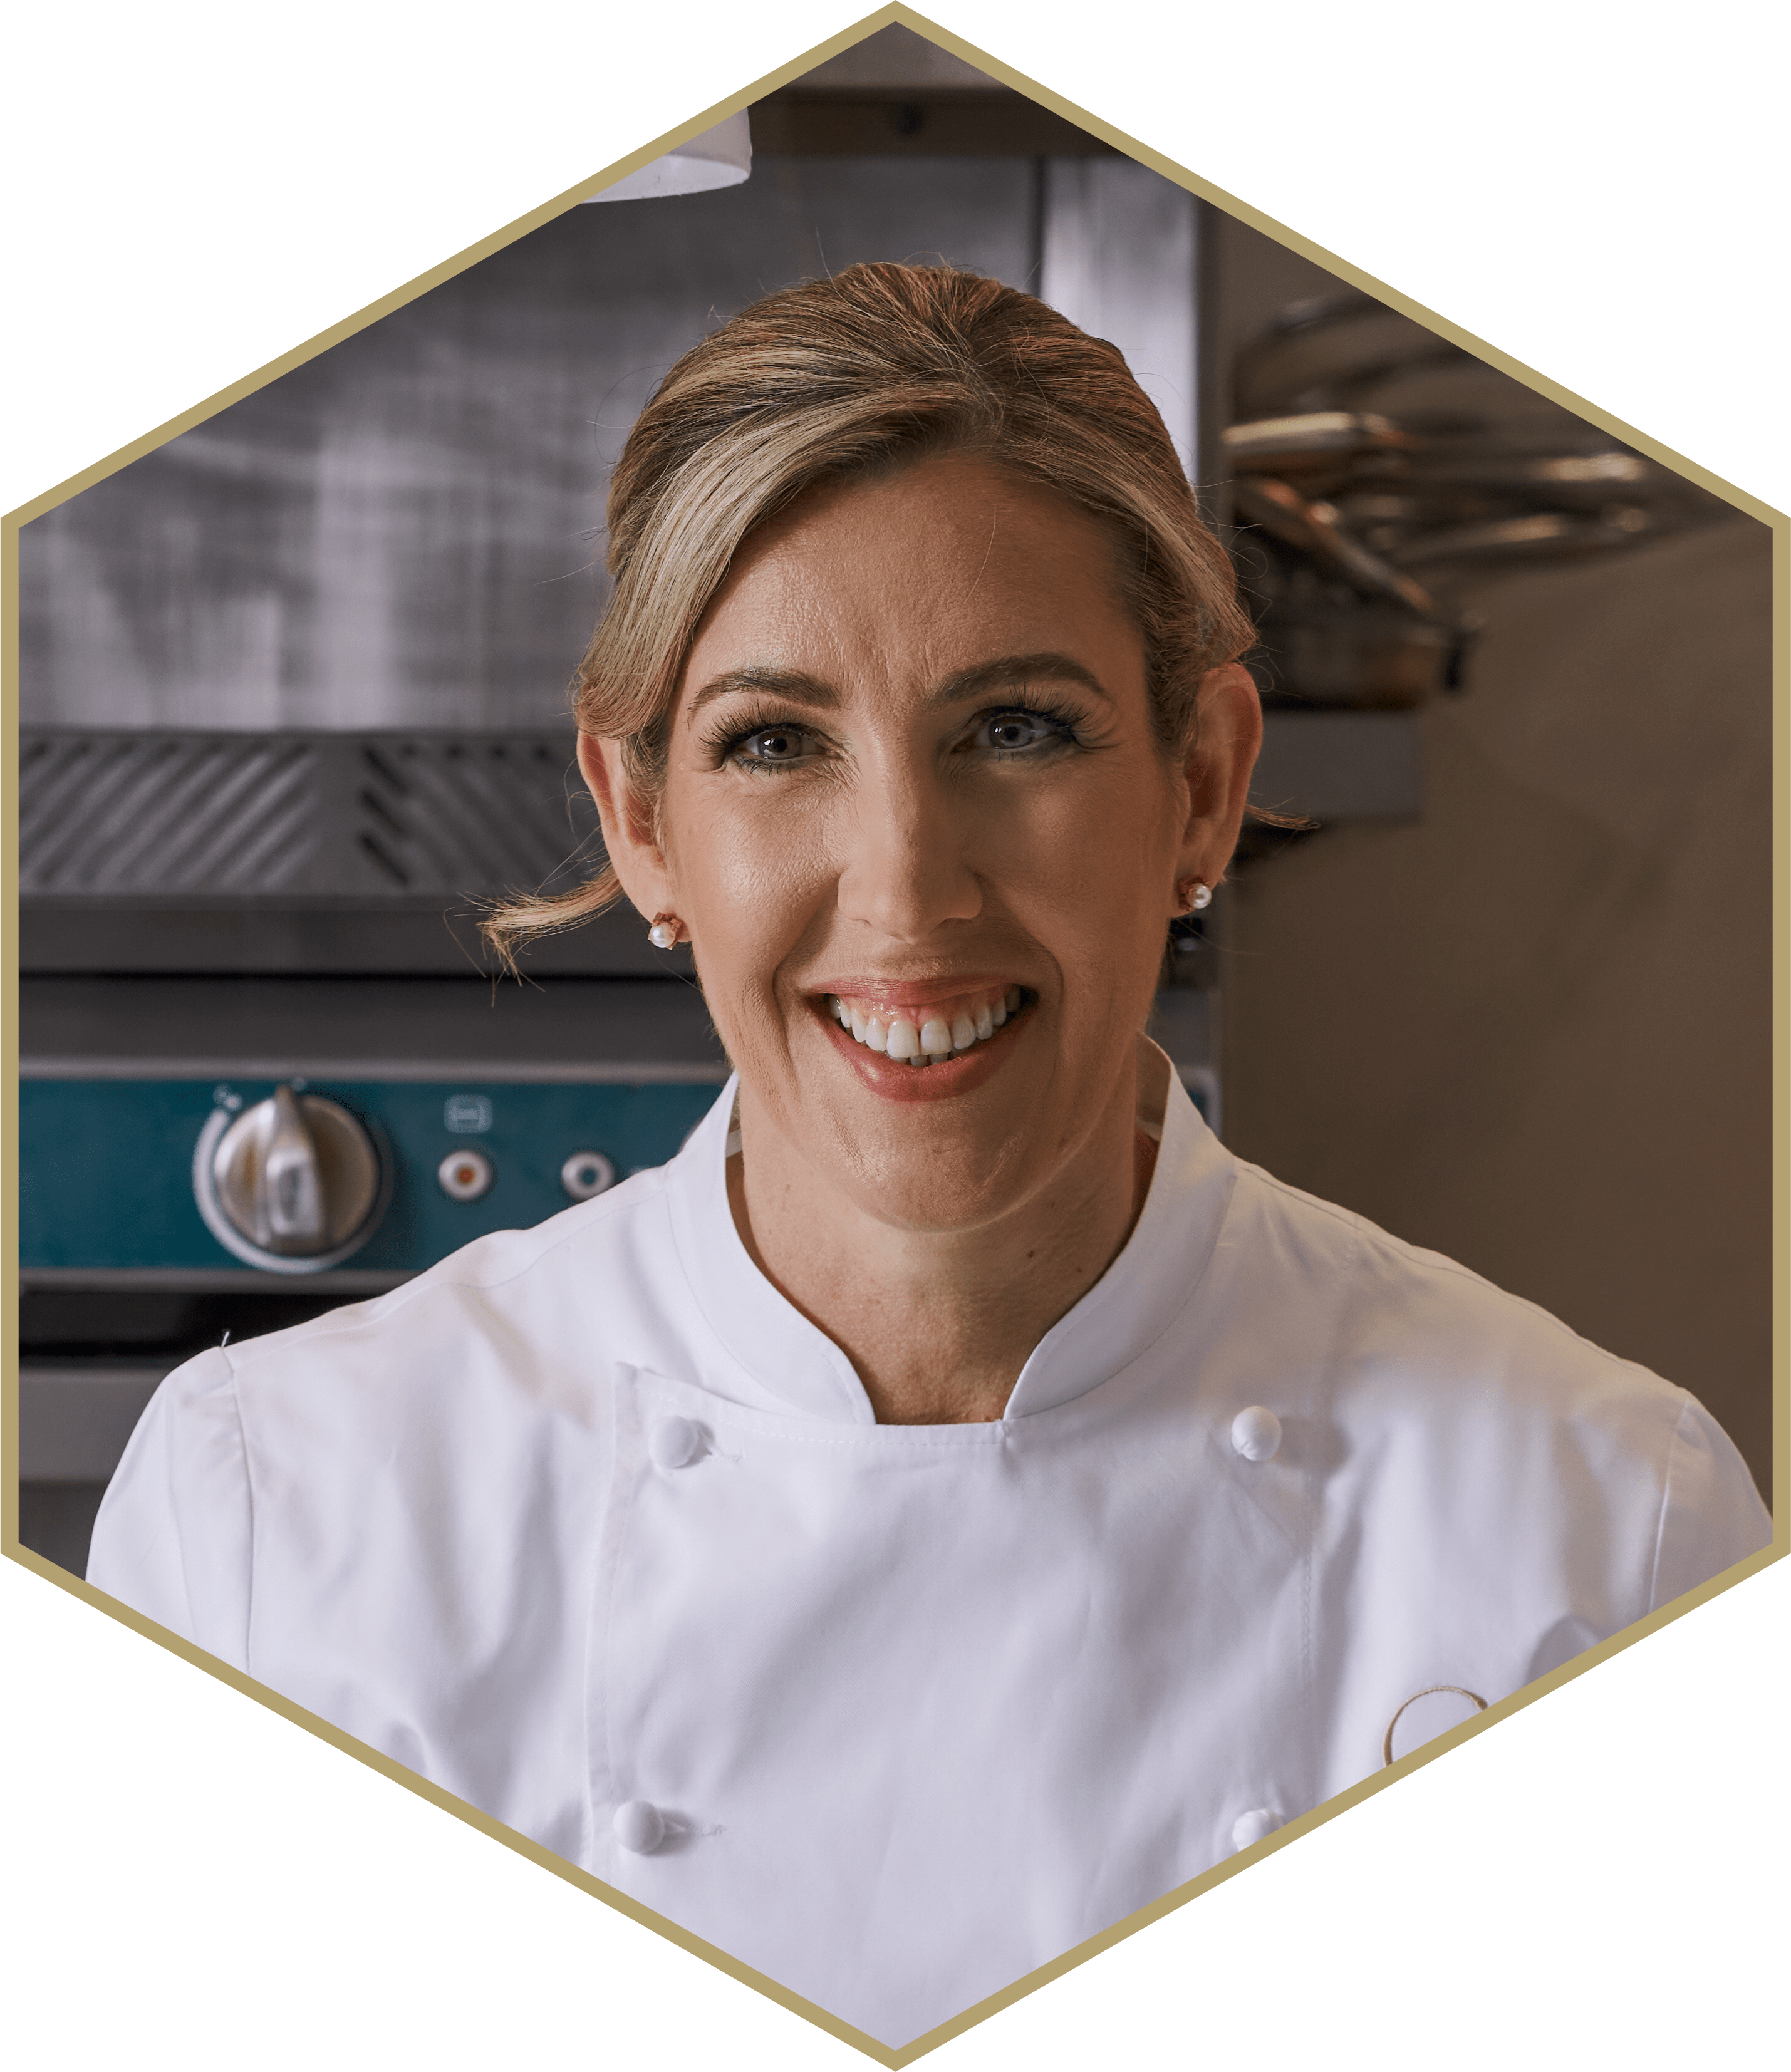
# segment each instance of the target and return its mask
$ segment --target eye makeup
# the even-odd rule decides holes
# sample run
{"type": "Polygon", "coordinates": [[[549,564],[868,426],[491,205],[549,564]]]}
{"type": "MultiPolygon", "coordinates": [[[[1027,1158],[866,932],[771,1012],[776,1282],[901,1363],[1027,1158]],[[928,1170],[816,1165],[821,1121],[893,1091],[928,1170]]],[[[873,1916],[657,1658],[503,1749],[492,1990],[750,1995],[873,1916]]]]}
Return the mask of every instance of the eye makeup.
{"type": "Polygon", "coordinates": [[[732,767],[762,771],[795,767],[806,758],[799,752],[785,756],[747,756],[741,752],[755,740],[775,738],[788,742],[798,751],[812,741],[815,730],[807,723],[785,717],[768,705],[750,713],[743,723],[723,714],[721,723],[706,731],[702,737],[706,758],[711,767],[732,767]]]}
{"type": "Polygon", "coordinates": [[[978,713],[971,722],[965,751],[980,746],[999,762],[1039,758],[1064,748],[1084,746],[1079,713],[1047,697],[1032,697],[978,713]],[[1017,724],[1035,727],[1031,738],[1016,742],[991,738],[1017,724]]]}
{"type": "MultiPolygon", "coordinates": [[[[1043,696],[1035,695],[987,706],[969,719],[953,753],[969,755],[980,750],[1000,763],[1042,758],[1064,748],[1084,746],[1082,715],[1072,706],[1043,696]],[[994,730],[1017,724],[1035,729],[1031,738],[1017,742],[980,738],[994,730]]],[[[718,769],[728,766],[760,771],[792,768],[818,758],[801,752],[817,735],[810,723],[788,717],[769,705],[749,714],[744,721],[728,720],[702,734],[702,744],[710,767],[718,769]],[[743,753],[756,741],[788,742],[793,751],[786,754],[756,755],[743,753]]]]}

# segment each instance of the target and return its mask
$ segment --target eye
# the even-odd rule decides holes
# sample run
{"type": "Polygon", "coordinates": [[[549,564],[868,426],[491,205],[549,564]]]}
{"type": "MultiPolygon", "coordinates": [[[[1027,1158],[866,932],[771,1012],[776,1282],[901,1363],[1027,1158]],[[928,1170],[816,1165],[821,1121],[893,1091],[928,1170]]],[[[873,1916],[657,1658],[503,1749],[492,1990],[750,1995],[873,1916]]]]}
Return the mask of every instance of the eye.
{"type": "Polygon", "coordinates": [[[978,745],[986,746],[1004,755],[1034,752],[1050,746],[1060,746],[1073,737],[1066,724],[1052,716],[1028,708],[1011,708],[989,715],[978,723],[975,738],[978,745]]]}
{"type": "Polygon", "coordinates": [[[805,730],[796,726],[776,725],[760,727],[736,738],[728,746],[729,758],[742,764],[762,767],[788,767],[804,760],[810,746],[805,730]]]}

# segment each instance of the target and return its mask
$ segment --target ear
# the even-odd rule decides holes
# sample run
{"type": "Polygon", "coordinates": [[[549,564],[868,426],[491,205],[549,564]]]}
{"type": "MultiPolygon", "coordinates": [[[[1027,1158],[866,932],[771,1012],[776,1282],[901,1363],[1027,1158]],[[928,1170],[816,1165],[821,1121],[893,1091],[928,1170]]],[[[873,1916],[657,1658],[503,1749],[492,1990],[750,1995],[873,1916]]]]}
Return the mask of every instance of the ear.
{"type": "Polygon", "coordinates": [[[598,809],[608,859],[628,897],[644,919],[677,908],[669,865],[655,837],[652,816],[629,787],[623,766],[621,745],[618,741],[580,733],[576,747],[579,768],[598,809]]]}
{"type": "Polygon", "coordinates": [[[1196,745],[1186,758],[1184,770],[1189,798],[1188,816],[1182,841],[1178,877],[1197,876],[1209,886],[1217,886],[1228,865],[1238,840],[1252,773],[1262,742],[1262,719],[1259,697],[1254,680],[1241,664],[1232,663],[1208,672],[1201,680],[1196,745]]]}

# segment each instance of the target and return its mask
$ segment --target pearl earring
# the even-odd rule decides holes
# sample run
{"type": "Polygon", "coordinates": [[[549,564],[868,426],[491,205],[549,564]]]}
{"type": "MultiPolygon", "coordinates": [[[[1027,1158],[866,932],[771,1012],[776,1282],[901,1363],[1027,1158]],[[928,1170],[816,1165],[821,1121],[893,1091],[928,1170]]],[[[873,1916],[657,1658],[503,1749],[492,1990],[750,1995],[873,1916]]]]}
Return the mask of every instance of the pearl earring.
{"type": "Polygon", "coordinates": [[[1176,888],[1177,898],[1184,911],[1202,911],[1210,905],[1213,896],[1213,889],[1203,881],[1196,878],[1182,882],[1176,888]]]}
{"type": "Polygon", "coordinates": [[[656,915],[648,931],[648,939],[654,947],[662,950],[672,948],[679,942],[683,927],[681,920],[674,915],[662,913],[656,915]]]}

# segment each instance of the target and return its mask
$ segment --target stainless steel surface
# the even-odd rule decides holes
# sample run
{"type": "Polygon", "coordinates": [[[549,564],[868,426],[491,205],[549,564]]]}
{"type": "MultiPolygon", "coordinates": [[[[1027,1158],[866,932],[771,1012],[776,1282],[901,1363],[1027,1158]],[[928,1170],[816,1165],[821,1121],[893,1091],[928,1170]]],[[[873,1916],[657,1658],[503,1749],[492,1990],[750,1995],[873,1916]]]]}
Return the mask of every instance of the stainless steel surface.
{"type": "MultiPolygon", "coordinates": [[[[269,1291],[266,1273],[248,1268],[196,1270],[189,1268],[21,1268],[19,1278],[21,1292],[48,1296],[97,1290],[115,1295],[261,1297],[269,1291]]],[[[362,1269],[350,1267],[323,1270],[304,1277],[302,1291],[307,1295],[360,1298],[382,1294],[415,1276],[411,1271],[362,1269]]]]}
{"type": "Polygon", "coordinates": [[[1240,354],[1235,380],[1235,406],[1248,418],[1355,406],[1362,392],[1413,368],[1466,360],[1464,351],[1416,321],[1352,290],[1291,304],[1240,354]]]}
{"type": "Polygon", "coordinates": [[[1628,546],[1663,528],[1660,514],[1637,505],[1616,504],[1596,516],[1550,512],[1433,529],[1391,547],[1389,557],[1401,567],[1437,569],[1447,564],[1476,563],[1490,565],[1549,561],[1628,546]]]}
{"type": "Polygon", "coordinates": [[[24,976],[19,982],[19,1066],[23,1077],[405,1079],[619,1083],[644,1078],[719,1085],[731,1070],[698,989],[677,980],[551,977],[530,983],[438,977],[160,976],[93,973],[24,976]]]}
{"type": "MultiPolygon", "coordinates": [[[[1228,429],[1225,443],[1240,475],[1238,507],[1280,544],[1315,557],[1367,592],[1394,594],[1403,571],[1419,567],[1441,581],[1460,565],[1560,559],[1620,549],[1720,514],[1721,503],[1666,468],[1618,446],[1586,421],[1412,322],[1356,294],[1295,305],[1239,352],[1233,388],[1250,416],[1228,429]],[[1305,498],[1303,525],[1286,508],[1305,498]]],[[[1269,619],[1296,617],[1301,606],[1283,585],[1269,602],[1269,619]]],[[[1451,615],[1426,600],[1413,608],[1442,620],[1451,615]]]]}
{"type": "Polygon", "coordinates": [[[19,1476],[22,1482],[64,1484],[107,1482],[154,1389],[168,1370],[166,1364],[59,1367],[27,1363],[19,1368],[19,1476]]]}
{"type": "MultiPolygon", "coordinates": [[[[320,977],[459,976],[490,972],[494,964],[476,928],[476,909],[468,901],[293,898],[270,895],[229,900],[196,894],[179,898],[77,895],[23,899],[19,911],[19,968],[27,973],[315,975],[320,977]]],[[[522,963],[531,976],[689,976],[694,968],[687,945],[664,953],[653,949],[632,909],[621,906],[566,933],[548,936],[529,946],[522,963]]]]}
{"type": "Polygon", "coordinates": [[[566,685],[607,594],[602,536],[607,479],[633,417],[674,360],[725,316],[778,286],[867,259],[939,255],[1021,286],[1037,279],[1036,173],[1030,157],[779,157],[760,150],[750,180],[725,191],[571,210],[21,528],[20,714],[27,726],[359,733],[382,728],[541,733],[566,726],[566,685]]]}
{"type": "Polygon", "coordinates": [[[270,1097],[234,1114],[220,1107],[208,1119],[193,1160],[195,1194],[200,1214],[218,1241],[245,1262],[274,1272],[315,1272],[342,1264],[373,1234],[390,1179],[386,1165],[365,1127],[340,1103],[283,1085],[270,1097]]]}
{"type": "Polygon", "coordinates": [[[1290,484],[1267,475],[1240,476],[1233,487],[1235,510],[1276,538],[1310,556],[1321,569],[1346,581],[1365,597],[1401,604],[1416,619],[1428,621],[1438,618],[1437,607],[1427,592],[1408,576],[1357,542],[1339,522],[1335,508],[1321,500],[1308,500],[1290,484]]]}
{"type": "Polygon", "coordinates": [[[1046,162],[1040,297],[1090,334],[1114,343],[1162,417],[1186,472],[1194,472],[1198,452],[1196,355],[1197,215],[1193,196],[1126,157],[1054,158],[1046,162]]]}
{"type": "MultiPolygon", "coordinates": [[[[240,1116],[225,1132],[212,1163],[221,1198],[234,1211],[232,1196],[248,1166],[255,1168],[250,1191],[255,1227],[247,1233],[283,1250],[307,1252],[327,1247],[332,1225],[319,1143],[330,1134],[327,1111],[322,1104],[313,1105],[308,1116],[290,1086],[282,1085],[261,1108],[272,1107],[272,1122],[261,1133],[258,1160],[247,1150],[232,1157],[231,1140],[253,1126],[253,1109],[240,1116]]],[[[345,1113],[340,1116],[367,1154],[368,1182],[365,1201],[357,1204],[346,1228],[357,1228],[376,1189],[373,1172],[377,1164],[363,1133],[345,1113]]]]}
{"type": "Polygon", "coordinates": [[[570,729],[551,734],[354,734],[27,731],[20,744],[19,886],[25,899],[62,897],[392,898],[441,902],[577,877],[602,865],[600,828],[575,764],[570,729]]]}
{"type": "Polygon", "coordinates": [[[875,88],[987,89],[998,82],[903,25],[891,24],[803,74],[801,84],[806,89],[875,88]]]}
{"type": "MultiPolygon", "coordinates": [[[[27,970],[478,972],[494,964],[476,927],[490,897],[510,890],[564,890],[595,874],[603,861],[599,824],[576,770],[571,734],[208,734],[28,730],[22,742],[20,783],[21,968],[27,970]]],[[[654,953],[629,911],[550,939],[529,956],[533,968],[602,973],[689,972],[688,952],[654,953]]]]}
{"type": "Polygon", "coordinates": [[[1387,418],[1371,413],[1334,411],[1301,413],[1233,424],[1222,434],[1222,448],[1233,465],[1283,474],[1308,466],[1334,465],[1340,458],[1410,450],[1418,442],[1387,418]]]}
{"type": "MultiPolygon", "coordinates": [[[[607,595],[602,532],[607,480],[635,414],[674,360],[727,314],[772,288],[867,258],[938,257],[1045,294],[1125,352],[1189,464],[1225,419],[1204,395],[1198,339],[1199,209],[1188,195],[1058,117],[894,27],[768,109],[750,182],[718,193],[573,212],[31,523],[22,533],[21,1072],[38,1079],[439,1083],[443,1092],[507,1083],[722,1083],[730,1070],[684,950],[657,953],[627,908],[531,950],[525,983],[492,983],[475,926],[481,900],[508,889],[568,886],[601,865],[600,831],[573,770],[566,685],[607,595]]],[[[356,1204],[336,1198],[335,1141],[307,1094],[278,1129],[218,1112],[203,1161],[220,1224],[235,1232],[241,1268],[64,1267],[20,1276],[34,1351],[22,1400],[32,1496],[90,1510],[162,1368],[126,1364],[153,1345],[175,1359],[400,1285],[407,1272],[365,1270],[337,1243],[356,1204]]],[[[1185,941],[1161,1027],[1184,1077],[1216,1101],[1201,943],[1185,941]]],[[[583,1200],[618,1177],[585,1125],[553,1143],[546,1177],[583,1200]]],[[[514,1177],[506,1157],[449,1137],[420,1166],[424,1192],[491,1158],[499,1194],[514,1177]]]]}
{"type": "MultiPolygon", "coordinates": [[[[1391,610],[1311,610],[1288,623],[1263,627],[1263,650],[1281,680],[1297,685],[1301,700],[1315,704],[1331,703],[1361,711],[1416,708],[1447,687],[1460,637],[1446,626],[1391,610]]],[[[1314,779],[1335,792],[1329,771],[1314,771],[1314,779]]],[[[1273,716],[1277,723],[1300,716],[1279,712],[1273,716]]]]}

